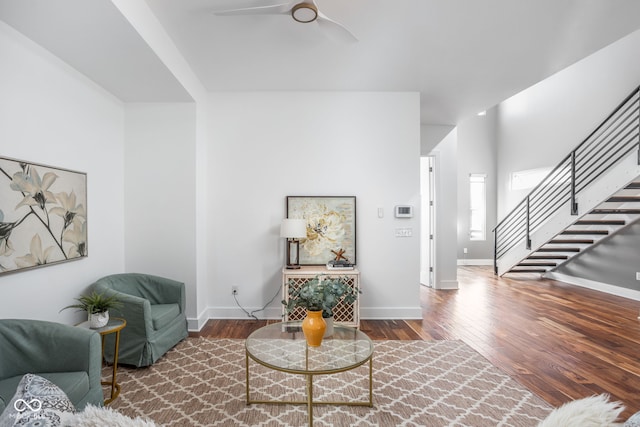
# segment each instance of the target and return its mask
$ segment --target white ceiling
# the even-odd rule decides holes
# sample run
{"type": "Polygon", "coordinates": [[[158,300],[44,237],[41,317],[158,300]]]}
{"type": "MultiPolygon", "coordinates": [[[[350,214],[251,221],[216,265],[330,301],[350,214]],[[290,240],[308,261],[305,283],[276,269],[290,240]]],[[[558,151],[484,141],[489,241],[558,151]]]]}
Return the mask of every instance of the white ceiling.
{"type": "Polygon", "coordinates": [[[191,97],[169,70],[112,3],[108,0],[0,0],[0,19],[25,35],[91,79],[124,102],[147,102],[192,101],[191,97]]]}
{"type": "MultiPolygon", "coordinates": [[[[287,16],[216,16],[212,10],[274,4],[285,0],[145,0],[208,91],[415,91],[420,93],[422,123],[452,124],[481,110],[486,109],[640,28],[640,0],[316,0],[321,11],[350,29],[360,40],[356,43],[338,42],[316,24],[299,24],[287,16]]],[[[184,100],[190,98],[173,76],[109,0],[0,0],[0,18],[54,53],[125,101],[184,100]]]]}

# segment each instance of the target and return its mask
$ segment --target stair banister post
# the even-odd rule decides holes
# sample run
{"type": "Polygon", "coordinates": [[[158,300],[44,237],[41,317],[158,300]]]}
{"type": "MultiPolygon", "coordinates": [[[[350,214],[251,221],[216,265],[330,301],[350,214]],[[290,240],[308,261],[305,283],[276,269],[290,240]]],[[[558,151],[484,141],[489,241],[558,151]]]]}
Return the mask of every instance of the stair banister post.
{"type": "Polygon", "coordinates": [[[497,249],[498,241],[498,228],[497,226],[494,230],[494,274],[497,275],[498,273],[497,259],[498,247],[497,249]]]}
{"type": "Polygon", "coordinates": [[[571,151],[571,215],[578,215],[578,205],[576,201],[576,156],[576,150],[571,151]]]}
{"type": "Polygon", "coordinates": [[[530,228],[530,197],[531,196],[527,195],[526,200],[526,249],[530,250],[531,249],[530,228]]]}

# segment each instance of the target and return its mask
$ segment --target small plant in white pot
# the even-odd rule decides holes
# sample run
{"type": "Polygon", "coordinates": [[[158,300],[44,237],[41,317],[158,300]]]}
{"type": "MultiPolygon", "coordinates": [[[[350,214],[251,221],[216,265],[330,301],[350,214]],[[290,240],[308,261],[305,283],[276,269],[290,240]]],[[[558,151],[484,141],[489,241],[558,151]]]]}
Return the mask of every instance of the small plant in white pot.
{"type": "Polygon", "coordinates": [[[90,328],[95,329],[105,326],[109,320],[109,309],[116,308],[120,308],[122,304],[115,295],[107,296],[101,293],[94,291],[89,295],[84,295],[76,298],[77,304],[73,304],[63,308],[61,311],[70,308],[75,308],[79,311],[86,311],[88,316],[88,320],[90,324],[90,328]]]}

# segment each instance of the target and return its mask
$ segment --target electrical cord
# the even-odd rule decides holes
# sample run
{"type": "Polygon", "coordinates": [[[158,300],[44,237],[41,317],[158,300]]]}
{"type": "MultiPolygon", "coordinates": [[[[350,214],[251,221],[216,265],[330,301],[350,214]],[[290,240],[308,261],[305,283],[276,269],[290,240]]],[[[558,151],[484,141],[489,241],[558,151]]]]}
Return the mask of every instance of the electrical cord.
{"type": "Polygon", "coordinates": [[[262,308],[254,310],[250,312],[249,312],[244,308],[242,306],[239,302],[237,298],[237,293],[234,293],[233,296],[236,304],[247,316],[252,318],[256,320],[259,320],[257,316],[254,314],[265,310],[276,298],[280,293],[280,287],[279,287],[274,295],[262,308]]]}

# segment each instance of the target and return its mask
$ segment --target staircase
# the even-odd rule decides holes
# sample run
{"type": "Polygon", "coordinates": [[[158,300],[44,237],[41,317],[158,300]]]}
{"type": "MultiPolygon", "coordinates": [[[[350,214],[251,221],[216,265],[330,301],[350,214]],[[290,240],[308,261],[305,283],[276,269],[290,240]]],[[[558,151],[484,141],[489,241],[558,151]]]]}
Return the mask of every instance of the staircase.
{"type": "Polygon", "coordinates": [[[494,266],[496,274],[503,275],[509,273],[533,273],[544,274],[567,262],[573,257],[612,235],[640,218],[640,90],[636,89],[576,148],[519,204],[494,228],[494,266]]]}
{"type": "Polygon", "coordinates": [[[586,249],[613,235],[621,229],[634,222],[640,217],[640,192],[634,190],[640,189],[640,181],[630,184],[595,208],[533,252],[523,260],[511,268],[507,273],[536,273],[543,274],[554,269],[586,249]],[[627,194],[633,192],[632,196],[627,194]]]}

